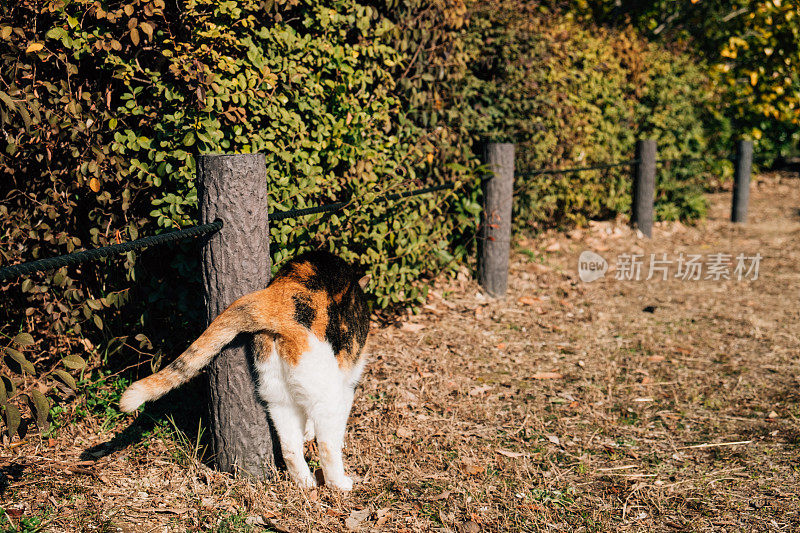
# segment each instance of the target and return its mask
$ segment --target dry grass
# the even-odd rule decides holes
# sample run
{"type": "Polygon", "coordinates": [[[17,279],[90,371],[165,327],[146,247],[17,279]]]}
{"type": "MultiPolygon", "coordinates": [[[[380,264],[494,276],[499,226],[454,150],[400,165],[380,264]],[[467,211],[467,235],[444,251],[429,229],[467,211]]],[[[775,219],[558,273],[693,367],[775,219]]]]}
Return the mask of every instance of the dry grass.
{"type": "Polygon", "coordinates": [[[567,235],[553,233],[520,244],[514,256],[508,298],[490,302],[467,277],[439,284],[421,314],[373,333],[368,347],[373,359],[356,400],[349,430],[346,462],[358,485],[346,497],[323,488],[303,493],[284,480],[260,487],[211,471],[196,459],[192,443],[182,443],[169,428],[157,429],[135,443],[96,460],[80,461],[81,452],[115,434],[98,429],[98,420],[83,420],[60,430],[57,438],[4,449],[0,465],[8,480],[2,503],[16,518],[41,516],[47,531],[283,530],[288,531],[542,531],[797,530],[800,526],[800,395],[799,391],[800,183],[785,176],[766,176],[752,189],[751,224],[735,228],[727,222],[729,194],[713,195],[711,217],[696,228],[673,224],[658,226],[651,241],[638,239],[623,226],[607,222],[567,235]],[[576,278],[577,255],[592,248],[613,261],[619,253],[760,253],[764,258],[757,281],[616,281],[613,275],[587,285],[576,278]]]}

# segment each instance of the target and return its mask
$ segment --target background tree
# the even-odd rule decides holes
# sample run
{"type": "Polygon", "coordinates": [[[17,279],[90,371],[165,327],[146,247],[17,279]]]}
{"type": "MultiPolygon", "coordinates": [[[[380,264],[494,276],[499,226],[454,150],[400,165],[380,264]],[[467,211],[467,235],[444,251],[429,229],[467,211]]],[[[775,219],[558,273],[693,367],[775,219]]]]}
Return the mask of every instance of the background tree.
{"type": "Polygon", "coordinates": [[[687,49],[709,63],[711,76],[725,94],[722,112],[729,116],[736,131],[744,131],[760,145],[761,150],[788,153],[796,152],[800,135],[800,3],[780,0],[662,0],[654,2],[639,2],[632,0],[582,0],[568,6],[583,17],[603,24],[617,26],[630,22],[646,36],[678,49],[687,49]]]}

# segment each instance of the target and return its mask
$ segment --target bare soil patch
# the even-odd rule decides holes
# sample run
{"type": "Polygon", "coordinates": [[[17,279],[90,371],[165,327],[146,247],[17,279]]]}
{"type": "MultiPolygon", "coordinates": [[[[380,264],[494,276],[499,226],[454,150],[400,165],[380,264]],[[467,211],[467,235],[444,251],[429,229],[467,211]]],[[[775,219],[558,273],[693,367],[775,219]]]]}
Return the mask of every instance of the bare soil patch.
{"type": "Polygon", "coordinates": [[[735,227],[729,223],[730,193],[713,194],[709,219],[693,227],[675,223],[657,225],[653,240],[640,239],[620,222],[602,222],[568,234],[550,233],[516,244],[507,299],[490,301],[468,277],[437,282],[421,312],[372,333],[368,348],[372,360],[356,399],[348,434],[346,463],[357,481],[354,491],[346,496],[323,488],[304,493],[282,478],[268,485],[253,485],[207,469],[177,431],[161,426],[131,438],[133,443],[81,459],[92,446],[111,440],[126,424],[104,429],[102,417],[76,419],[51,439],[29,438],[27,443],[5,445],[0,456],[2,504],[15,524],[38,517],[46,531],[492,531],[788,531],[800,528],[800,310],[800,182],[793,175],[763,175],[752,189],[749,224],[735,227]],[[646,265],[651,253],[674,260],[681,254],[761,255],[758,279],[676,279],[674,262],[668,280],[617,280],[613,270],[600,280],[585,284],[577,276],[577,257],[583,250],[593,250],[615,264],[620,253],[643,254],[646,265]]]}

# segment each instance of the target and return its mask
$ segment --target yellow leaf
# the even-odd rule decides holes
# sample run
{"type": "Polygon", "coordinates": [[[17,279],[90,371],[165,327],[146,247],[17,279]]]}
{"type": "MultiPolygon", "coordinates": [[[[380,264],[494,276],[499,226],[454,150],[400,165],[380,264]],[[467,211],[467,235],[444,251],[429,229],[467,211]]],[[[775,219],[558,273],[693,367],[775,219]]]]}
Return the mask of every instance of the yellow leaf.
{"type": "Polygon", "coordinates": [[[758,79],[758,75],[756,72],[752,72],[749,74],[751,86],[755,86],[757,83],[758,79]]]}
{"type": "Polygon", "coordinates": [[[154,28],[153,24],[148,22],[142,22],[140,25],[141,30],[146,34],[147,34],[148,38],[152,40],[154,28]]]}
{"type": "Polygon", "coordinates": [[[100,181],[96,178],[92,177],[89,182],[89,186],[92,191],[96,193],[100,191],[101,186],[100,181]]]}
{"type": "Polygon", "coordinates": [[[44,47],[45,46],[41,43],[35,42],[29,45],[26,50],[26,53],[35,53],[43,49],[44,47]]]}

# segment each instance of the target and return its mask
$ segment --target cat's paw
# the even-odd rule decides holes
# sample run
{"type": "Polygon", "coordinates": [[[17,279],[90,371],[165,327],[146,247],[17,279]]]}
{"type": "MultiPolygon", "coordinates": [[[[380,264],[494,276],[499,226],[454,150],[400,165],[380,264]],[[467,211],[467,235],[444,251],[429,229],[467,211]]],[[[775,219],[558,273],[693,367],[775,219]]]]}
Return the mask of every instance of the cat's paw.
{"type": "Polygon", "coordinates": [[[309,474],[308,476],[303,476],[295,478],[294,481],[297,486],[303,489],[312,489],[317,487],[318,485],[314,477],[309,474]]]}
{"type": "Polygon", "coordinates": [[[347,476],[343,476],[342,478],[333,482],[327,482],[326,485],[341,491],[348,492],[352,490],[353,486],[353,482],[351,478],[347,476]]]}

